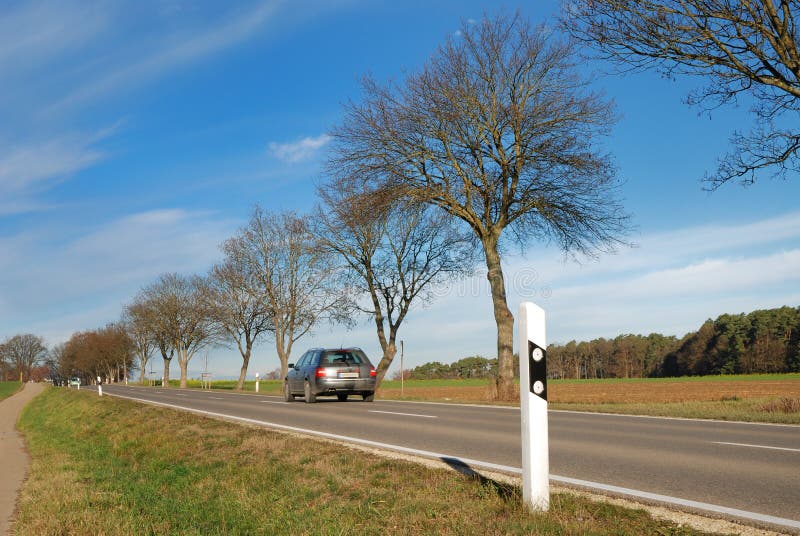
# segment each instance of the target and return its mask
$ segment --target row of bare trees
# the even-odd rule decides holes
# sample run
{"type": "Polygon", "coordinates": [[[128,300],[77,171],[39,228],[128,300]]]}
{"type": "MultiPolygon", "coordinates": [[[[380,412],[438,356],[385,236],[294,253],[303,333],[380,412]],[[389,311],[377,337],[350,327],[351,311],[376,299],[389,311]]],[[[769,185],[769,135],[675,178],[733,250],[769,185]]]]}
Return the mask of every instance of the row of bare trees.
{"type": "Polygon", "coordinates": [[[237,389],[242,388],[254,346],[266,335],[273,339],[281,366],[281,376],[285,376],[294,344],[321,322],[351,324],[363,313],[373,318],[383,354],[377,368],[380,383],[396,354],[396,335],[413,302],[430,300],[432,286],[471,269],[471,253],[468,242],[432,208],[410,201],[386,203],[378,207],[366,202],[370,194],[347,189],[354,184],[343,180],[320,186],[320,202],[311,217],[288,212],[270,213],[256,206],[248,222],[220,246],[224,258],[203,277],[165,274],[141,290],[125,310],[124,322],[142,373],[155,352],[160,353],[164,363],[164,378],[168,381],[171,361],[177,356],[181,388],[187,384],[189,362],[200,349],[212,345],[236,346],[242,359],[237,389]]]}
{"type": "Polygon", "coordinates": [[[106,382],[118,382],[127,379],[130,371],[135,368],[133,345],[127,326],[122,322],[116,322],[97,329],[74,333],[69,340],[52,348],[47,361],[53,378],[65,379],[75,376],[82,378],[86,383],[94,382],[98,376],[106,382]]]}

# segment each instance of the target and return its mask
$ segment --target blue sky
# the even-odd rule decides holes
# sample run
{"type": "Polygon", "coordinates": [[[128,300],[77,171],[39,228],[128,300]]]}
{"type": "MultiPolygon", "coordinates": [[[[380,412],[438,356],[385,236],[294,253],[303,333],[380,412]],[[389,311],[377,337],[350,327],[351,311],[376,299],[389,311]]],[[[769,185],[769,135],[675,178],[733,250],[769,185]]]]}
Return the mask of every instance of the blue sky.
{"type": "MultiPolygon", "coordinates": [[[[359,78],[368,73],[382,81],[419,68],[448,36],[454,36],[463,21],[497,11],[499,3],[475,1],[325,1],[209,3],[165,1],[140,2],[14,2],[0,8],[0,340],[19,332],[41,333],[50,345],[67,339],[74,331],[94,328],[118,319],[124,304],[162,272],[204,273],[219,256],[217,245],[244,223],[255,202],[269,209],[310,210],[328,146],[326,132],[341,119],[343,102],[359,99],[359,78]]],[[[605,144],[619,166],[625,207],[633,216],[635,247],[578,264],[564,259],[556,248],[534,243],[525,251],[511,251],[505,260],[512,311],[521,300],[533,300],[547,310],[549,342],[656,331],[680,336],[721,313],[800,304],[800,177],[778,182],[765,177],[749,189],[730,184],[709,195],[699,181],[728,148],[727,136],[752,124],[745,104],[704,115],[682,103],[686,92],[701,83],[692,79],[668,80],[649,74],[598,77],[595,85],[615,101],[621,118],[605,144]]],[[[409,367],[431,360],[448,362],[467,355],[495,353],[495,331],[486,279],[480,274],[441,290],[435,302],[414,310],[401,330],[409,367]]],[[[374,332],[365,322],[352,330],[321,328],[297,346],[355,344],[379,356],[374,332]]],[[[505,3],[535,22],[552,22],[558,2],[505,3]]],[[[209,367],[219,376],[238,371],[236,352],[212,348],[209,367]]],[[[256,349],[251,372],[273,370],[279,363],[269,340],[256,349]]],[[[589,62],[586,71],[603,71],[605,66],[589,62]]],[[[199,371],[201,356],[189,368],[199,371]]]]}

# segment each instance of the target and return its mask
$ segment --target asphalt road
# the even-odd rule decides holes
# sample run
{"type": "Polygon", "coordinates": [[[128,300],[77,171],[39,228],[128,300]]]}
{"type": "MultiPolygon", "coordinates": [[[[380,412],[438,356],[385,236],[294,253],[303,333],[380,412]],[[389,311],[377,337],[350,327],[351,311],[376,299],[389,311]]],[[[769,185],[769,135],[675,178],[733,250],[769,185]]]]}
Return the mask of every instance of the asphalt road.
{"type": "MultiPolygon", "coordinates": [[[[553,411],[549,414],[551,482],[580,485],[657,500],[675,498],[671,503],[747,518],[800,531],[800,426],[788,426],[624,416],[553,411]]],[[[105,385],[105,393],[275,425],[336,436],[431,457],[452,457],[471,465],[518,474],[521,466],[520,414],[517,408],[381,401],[366,403],[355,398],[345,403],[323,398],[313,405],[303,403],[302,398],[288,404],[280,398],[250,394],[105,385]]]]}

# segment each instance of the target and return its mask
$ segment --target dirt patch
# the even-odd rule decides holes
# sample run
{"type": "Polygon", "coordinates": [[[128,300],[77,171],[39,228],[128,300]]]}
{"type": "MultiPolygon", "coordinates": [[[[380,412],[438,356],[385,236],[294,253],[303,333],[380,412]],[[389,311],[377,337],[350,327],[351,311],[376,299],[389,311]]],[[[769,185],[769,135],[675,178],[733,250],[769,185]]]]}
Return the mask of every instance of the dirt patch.
{"type": "MultiPolygon", "coordinates": [[[[572,383],[563,383],[553,382],[548,384],[548,398],[550,403],[670,403],[700,401],[712,401],[778,397],[795,398],[800,397],[800,380],[768,380],[684,381],[667,381],[572,383]]],[[[442,387],[405,387],[404,398],[408,399],[484,403],[491,401],[489,386],[444,386],[442,387]]],[[[380,398],[389,399],[400,398],[400,389],[381,389],[380,398]]]]}

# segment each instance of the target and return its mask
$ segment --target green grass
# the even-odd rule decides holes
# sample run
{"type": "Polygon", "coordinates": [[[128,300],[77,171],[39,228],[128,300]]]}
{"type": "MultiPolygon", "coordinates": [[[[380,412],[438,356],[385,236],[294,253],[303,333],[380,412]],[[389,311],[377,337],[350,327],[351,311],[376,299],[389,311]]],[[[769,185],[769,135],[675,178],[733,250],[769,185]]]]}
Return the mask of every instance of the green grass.
{"type": "MultiPolygon", "coordinates": [[[[260,394],[279,394],[283,383],[279,380],[260,380],[259,391],[260,394]]],[[[236,380],[214,380],[210,382],[212,390],[234,390],[237,382],[236,380]]],[[[187,388],[194,389],[202,389],[202,381],[197,379],[189,379],[187,382],[187,388]]],[[[249,380],[244,382],[243,392],[255,392],[255,380],[249,380]]],[[[178,388],[180,384],[180,380],[171,379],[169,382],[170,387],[178,388]]],[[[162,381],[159,380],[155,385],[160,387],[162,381]]],[[[131,383],[131,385],[139,385],[136,383],[131,383]]],[[[149,386],[149,383],[144,384],[149,386]]]]}
{"type": "Polygon", "coordinates": [[[653,519],[645,512],[593,501],[568,493],[553,493],[550,513],[529,514],[522,506],[518,487],[355,451],[345,446],[205,418],[194,415],[66,389],[48,389],[23,410],[20,423],[33,463],[21,494],[14,532],[19,535],[76,534],[126,535],[131,534],[429,534],[433,535],[492,534],[548,534],[686,535],[698,532],[653,519]]]}
{"type": "MultiPolygon", "coordinates": [[[[413,380],[404,380],[404,387],[424,388],[445,387],[468,387],[485,386],[489,384],[489,379],[432,379],[428,380],[422,379],[417,379],[413,380]]],[[[402,383],[398,380],[384,380],[380,385],[385,388],[400,389],[402,383]]]]}
{"type": "Polygon", "coordinates": [[[12,395],[19,390],[21,386],[21,382],[17,381],[6,381],[4,382],[0,382],[0,400],[4,399],[12,395]]]}

